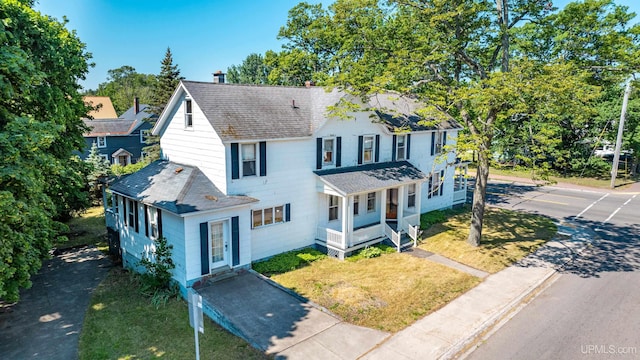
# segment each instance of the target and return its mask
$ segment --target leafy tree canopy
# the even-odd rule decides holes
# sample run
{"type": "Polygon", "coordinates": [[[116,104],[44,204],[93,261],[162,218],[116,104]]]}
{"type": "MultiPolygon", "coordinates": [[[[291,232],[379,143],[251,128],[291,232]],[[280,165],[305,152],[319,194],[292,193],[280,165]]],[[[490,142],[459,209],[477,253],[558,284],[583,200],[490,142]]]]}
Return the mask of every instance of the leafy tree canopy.
{"type": "Polygon", "coordinates": [[[32,9],[29,1],[5,0],[0,2],[0,104],[0,152],[3,157],[0,167],[0,261],[0,300],[15,301],[19,298],[19,289],[31,286],[30,276],[40,269],[42,260],[47,257],[54,241],[64,232],[65,225],[55,220],[69,216],[72,212],[82,210],[87,204],[85,163],[72,156],[72,150],[81,150],[84,145],[83,133],[85,129],[81,119],[89,110],[83,101],[78,83],[87,74],[90,56],[81,41],[61,23],[32,9]]]}
{"type": "Polygon", "coordinates": [[[119,115],[123,113],[133,105],[135,96],[139,98],[140,103],[150,104],[153,100],[153,91],[158,80],[155,75],[137,73],[134,67],[124,65],[119,68],[109,70],[108,73],[107,81],[98,85],[98,89],[95,91],[95,95],[110,97],[116,111],[119,115]]]}

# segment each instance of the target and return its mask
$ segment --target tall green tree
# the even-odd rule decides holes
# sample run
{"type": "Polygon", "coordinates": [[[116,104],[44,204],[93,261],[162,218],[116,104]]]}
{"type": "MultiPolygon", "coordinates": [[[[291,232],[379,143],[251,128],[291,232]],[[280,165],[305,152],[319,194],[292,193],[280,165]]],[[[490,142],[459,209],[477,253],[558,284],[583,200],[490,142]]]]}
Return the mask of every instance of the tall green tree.
{"type": "Polygon", "coordinates": [[[570,117],[575,121],[591,114],[590,102],[598,92],[598,88],[587,83],[588,74],[572,63],[560,58],[544,63],[530,60],[526,54],[515,54],[511,46],[512,33],[526,22],[543,19],[550,12],[547,3],[534,0],[461,0],[447,1],[425,0],[399,0],[387,2],[372,0],[338,0],[324,12],[312,7],[313,11],[291,11],[287,27],[280,31],[292,47],[300,48],[309,53],[319,53],[330,75],[328,83],[365,98],[377,93],[391,91],[417,98],[428,106],[420,111],[428,125],[452,118],[466,125],[458,140],[459,147],[473,149],[478,152],[478,167],[468,243],[477,246],[481,238],[492,144],[498,130],[512,126],[530,126],[535,135],[537,156],[540,166],[547,166],[551,159],[544,154],[544,144],[557,141],[557,131],[546,131],[559,128],[558,119],[570,117]]]}
{"type": "Polygon", "coordinates": [[[87,176],[90,196],[90,200],[95,204],[99,204],[102,199],[102,190],[100,180],[110,175],[110,162],[101,156],[100,155],[97,145],[94,141],[91,148],[88,156],[85,161],[89,169],[89,172],[87,176]]]}
{"type": "Polygon", "coordinates": [[[99,84],[95,94],[99,96],[106,96],[110,97],[117,113],[122,114],[133,105],[135,96],[139,98],[140,103],[150,104],[153,99],[152,94],[157,82],[156,76],[151,74],[143,74],[136,72],[135,68],[124,64],[120,68],[108,70],[107,81],[99,84]]]}
{"type": "Polygon", "coordinates": [[[227,70],[227,78],[229,83],[242,84],[268,84],[269,67],[265,63],[264,57],[262,55],[255,53],[251,53],[241,64],[230,66],[227,70]]]}
{"type": "Polygon", "coordinates": [[[86,77],[90,56],[76,34],[66,29],[65,24],[34,11],[28,2],[5,0],[0,2],[0,83],[0,152],[3,157],[0,167],[0,300],[15,301],[19,298],[19,289],[31,286],[30,276],[39,270],[43,260],[48,256],[53,243],[65,231],[65,225],[57,220],[63,218],[87,205],[87,198],[84,162],[72,156],[72,151],[81,150],[84,145],[83,134],[86,130],[81,119],[88,111],[79,92],[78,81],[86,77]]]}
{"type": "MultiPolygon", "coordinates": [[[[151,112],[156,116],[147,120],[154,126],[156,120],[161,114],[179,83],[184,78],[180,75],[180,71],[177,64],[174,64],[172,54],[169,46],[161,63],[161,69],[156,81],[152,87],[151,108],[151,112]]],[[[159,138],[156,136],[148,136],[145,141],[147,145],[143,150],[150,162],[160,158],[160,151],[159,138]]]]}

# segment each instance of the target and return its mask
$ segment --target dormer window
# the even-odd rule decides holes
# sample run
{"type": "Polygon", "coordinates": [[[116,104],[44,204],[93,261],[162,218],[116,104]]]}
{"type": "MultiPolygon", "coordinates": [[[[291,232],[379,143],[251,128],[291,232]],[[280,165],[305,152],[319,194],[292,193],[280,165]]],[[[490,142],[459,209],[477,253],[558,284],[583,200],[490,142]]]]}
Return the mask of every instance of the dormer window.
{"type": "Polygon", "coordinates": [[[193,126],[192,102],[192,100],[190,99],[185,99],[185,128],[192,128],[193,126]]]}

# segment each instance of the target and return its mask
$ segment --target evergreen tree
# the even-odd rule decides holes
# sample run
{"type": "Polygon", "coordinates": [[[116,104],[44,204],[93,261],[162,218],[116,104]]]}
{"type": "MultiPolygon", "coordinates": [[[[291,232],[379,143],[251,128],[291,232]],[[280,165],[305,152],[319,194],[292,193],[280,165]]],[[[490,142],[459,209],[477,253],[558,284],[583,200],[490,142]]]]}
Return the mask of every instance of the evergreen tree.
{"type": "MultiPolygon", "coordinates": [[[[157,77],[157,81],[153,90],[151,105],[151,112],[156,116],[149,120],[154,126],[156,120],[161,114],[180,81],[185,78],[180,76],[180,71],[177,64],[173,64],[172,54],[169,46],[161,63],[161,69],[160,73],[157,77]]],[[[148,136],[146,140],[147,146],[143,149],[149,161],[154,161],[160,157],[159,137],[155,136],[148,136]]]]}
{"type": "Polygon", "coordinates": [[[110,165],[107,160],[100,156],[97,145],[94,141],[92,145],[89,155],[85,161],[89,167],[89,173],[87,177],[90,193],[91,201],[95,203],[99,203],[102,195],[99,179],[108,176],[110,173],[110,165]]]}

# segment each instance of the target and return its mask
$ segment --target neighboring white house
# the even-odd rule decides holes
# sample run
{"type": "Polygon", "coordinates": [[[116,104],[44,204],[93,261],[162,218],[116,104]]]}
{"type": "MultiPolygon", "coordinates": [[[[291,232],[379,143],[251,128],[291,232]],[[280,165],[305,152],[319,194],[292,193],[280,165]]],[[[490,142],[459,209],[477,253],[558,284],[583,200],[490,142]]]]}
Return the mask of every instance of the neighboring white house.
{"type": "Polygon", "coordinates": [[[414,111],[420,106],[415,101],[392,94],[375,96],[347,119],[333,117],[328,109],[348,94],[316,87],[282,87],[239,85],[182,81],[157,122],[152,134],[159,135],[163,159],[111,184],[112,202],[107,207],[107,221],[112,233],[117,234],[125,265],[135,267],[140,257],[153,252],[153,239],[164,235],[173,246],[174,277],[184,289],[223,269],[251,266],[251,262],[291,250],[314,245],[326,249],[329,254],[342,258],[357,249],[389,239],[400,249],[402,238],[416,238],[421,213],[465,202],[466,182],[454,176],[458,165],[453,151],[445,152],[455,143],[460,126],[454,120],[426,127],[414,111]]]}

